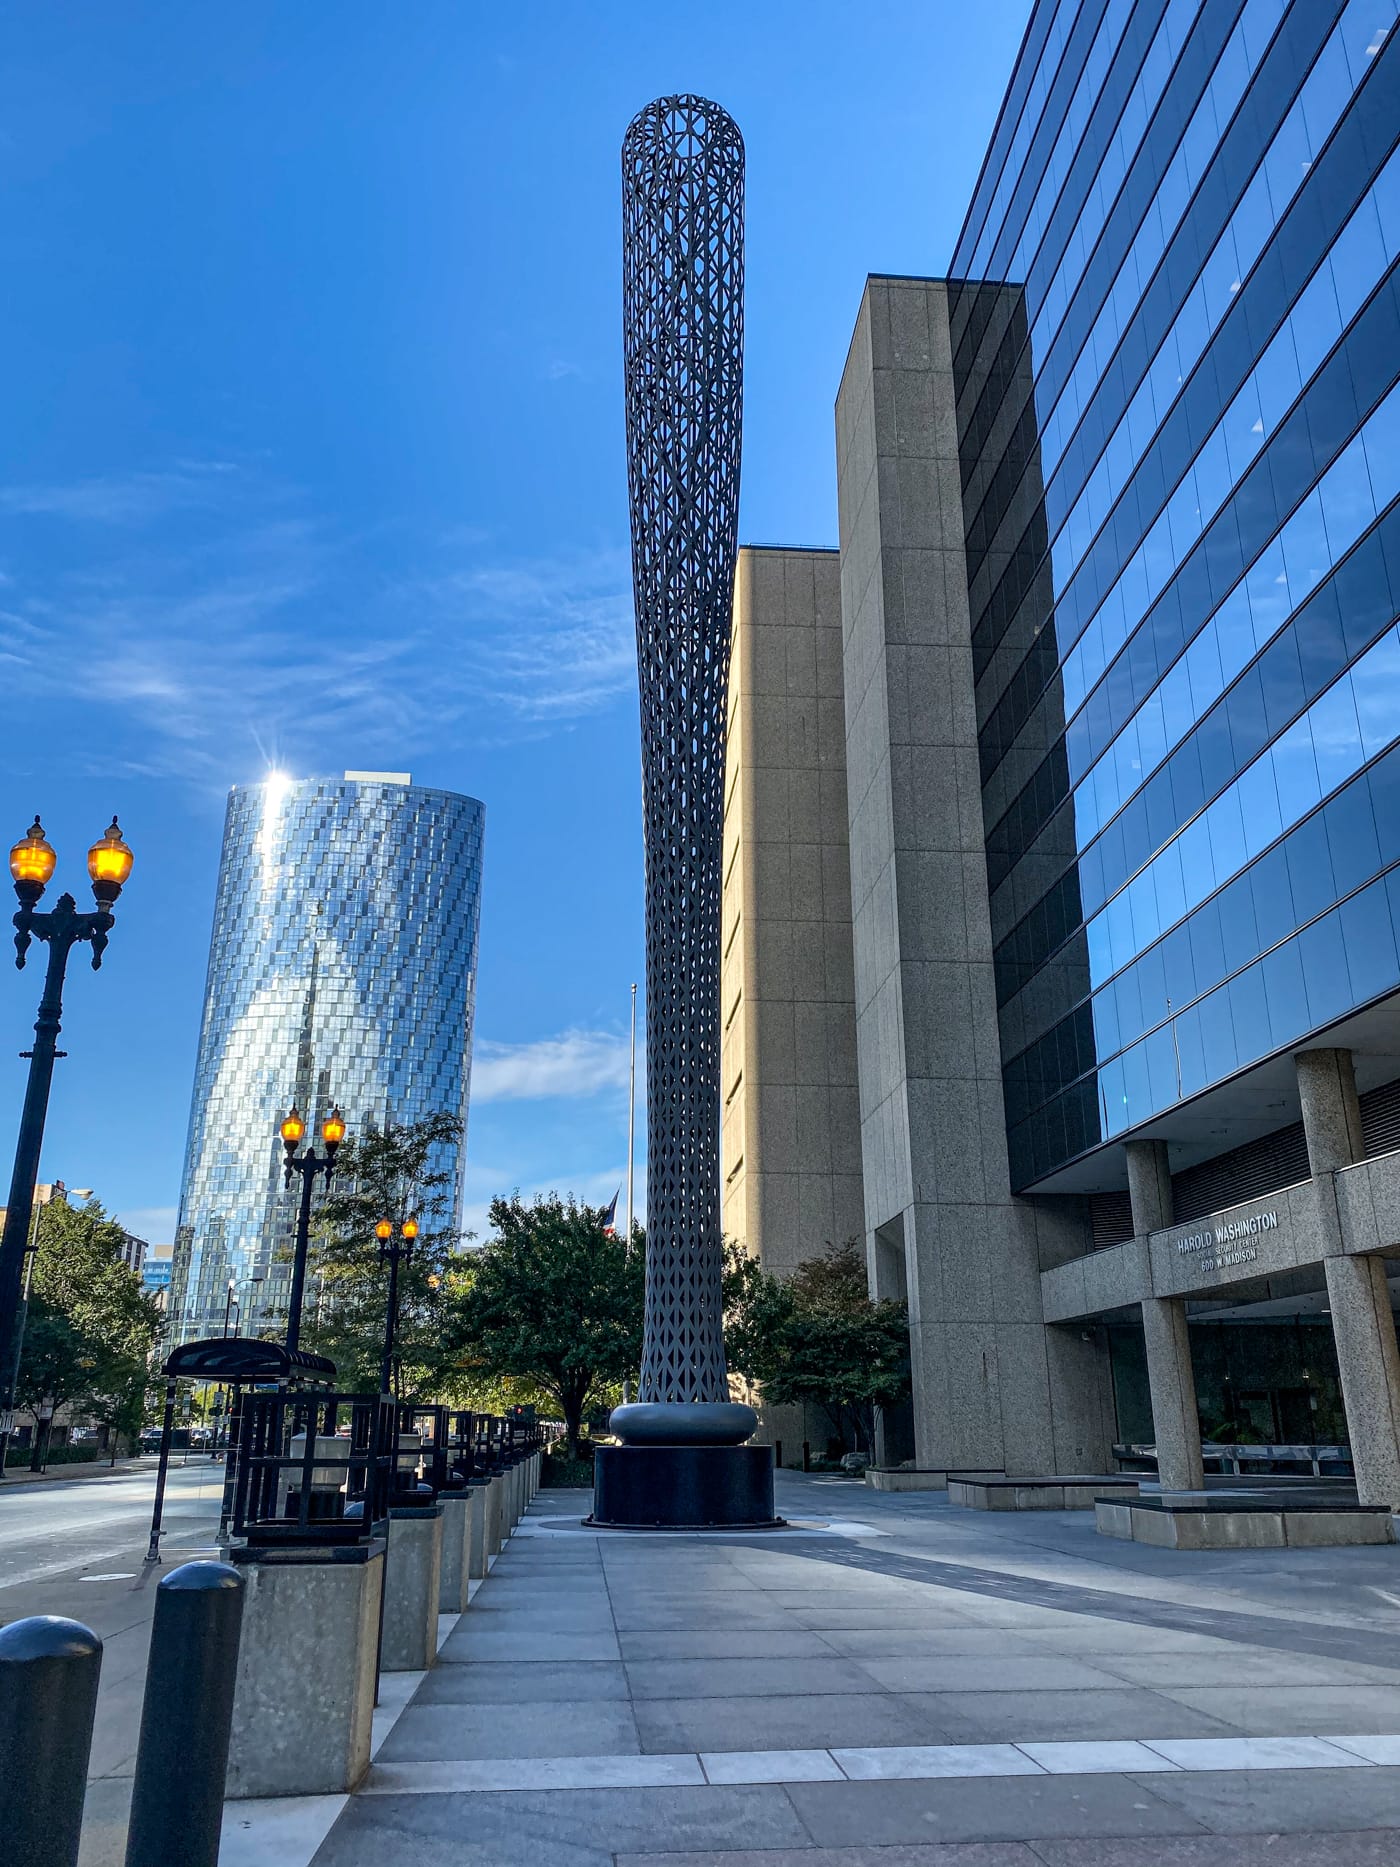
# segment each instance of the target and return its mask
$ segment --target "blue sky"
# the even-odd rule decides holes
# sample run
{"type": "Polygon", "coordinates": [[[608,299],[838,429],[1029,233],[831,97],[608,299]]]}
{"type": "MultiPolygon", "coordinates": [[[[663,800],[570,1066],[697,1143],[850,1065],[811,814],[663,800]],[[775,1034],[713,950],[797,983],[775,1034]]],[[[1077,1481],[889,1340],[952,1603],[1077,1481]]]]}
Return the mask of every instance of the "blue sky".
{"type": "MultiPolygon", "coordinates": [[[[225,792],[277,765],[298,775],[382,767],[482,797],[489,812],[468,1188],[473,1219],[494,1191],[555,1186],[606,1199],[624,1172],[627,989],[642,967],[639,783],[620,373],[618,146],[629,117],[654,95],[685,88],[712,94],[739,120],[748,149],[748,335],[741,537],[752,542],[835,544],[832,401],[866,272],[936,273],[946,265],[1024,26],[1030,0],[779,0],[487,5],[478,0],[342,0],[335,6],[68,3],[11,7],[0,24],[0,249],[6,257],[0,348],[8,363],[0,452],[0,828],[15,836],[39,809],[76,893],[86,845],[117,809],[138,857],[102,975],[75,964],[42,1173],[89,1186],[153,1240],[170,1239],[178,1193],[225,792]]],[[[6,1177],[41,973],[0,973],[0,1153],[6,1177]]]]}

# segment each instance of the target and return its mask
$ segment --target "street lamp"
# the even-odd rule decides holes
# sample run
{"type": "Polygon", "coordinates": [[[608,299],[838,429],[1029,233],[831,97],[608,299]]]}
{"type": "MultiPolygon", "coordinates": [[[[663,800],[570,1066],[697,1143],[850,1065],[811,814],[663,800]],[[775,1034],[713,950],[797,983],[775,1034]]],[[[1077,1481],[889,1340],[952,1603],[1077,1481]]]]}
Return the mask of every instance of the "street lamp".
{"type": "Polygon", "coordinates": [[[416,1219],[408,1218],[400,1224],[397,1238],[392,1220],[382,1219],[375,1226],[380,1264],[389,1263],[389,1283],[387,1300],[385,1337],[381,1370],[381,1394],[389,1395],[392,1391],[392,1371],[394,1344],[398,1317],[398,1280],[400,1263],[409,1261],[419,1229],[416,1219]]]}
{"type": "Polygon", "coordinates": [[[79,913],[74,898],[65,892],[51,910],[39,913],[36,907],[55,871],[56,856],[36,815],[33,826],[10,850],[10,869],[20,906],[14,917],[17,968],[23,968],[33,938],[48,943],[48,960],[32,1050],[23,1054],[30,1063],[0,1250],[0,1477],[13,1425],[13,1412],[23,1337],[21,1289],[54,1062],[62,1053],[55,1048],[62,1018],[62,998],[69,952],[76,943],[90,943],[93,969],[99,969],[114,920],[112,909],[133,867],[133,853],[124,841],[116,818],[88,851],[87,865],[97,911],[79,913]]]}
{"type": "Polygon", "coordinates": [[[293,1270],[285,1344],[289,1353],[298,1349],[303,1305],[312,1193],[317,1174],[324,1172],[329,1187],[337,1151],[346,1134],[346,1125],[337,1106],[323,1122],[321,1132],[326,1152],[319,1156],[311,1146],[300,1156],[296,1151],[306,1132],[306,1123],[294,1104],[278,1129],[285,1147],[285,1182],[289,1187],[294,1173],[301,1175],[302,1186],[294,1249],[293,1270]]]}

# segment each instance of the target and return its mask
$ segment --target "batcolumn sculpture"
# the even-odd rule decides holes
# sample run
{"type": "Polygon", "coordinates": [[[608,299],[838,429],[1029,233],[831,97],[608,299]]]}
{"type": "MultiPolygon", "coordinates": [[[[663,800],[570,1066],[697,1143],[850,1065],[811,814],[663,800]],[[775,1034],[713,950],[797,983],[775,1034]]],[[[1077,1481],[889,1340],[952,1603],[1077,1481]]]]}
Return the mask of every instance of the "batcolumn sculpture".
{"type": "Polygon", "coordinates": [[[691,1526],[773,1522],[771,1450],[745,1445],[757,1422],[752,1409],[729,1400],[722,1324],[719,1170],[721,861],[727,692],[738,525],[742,410],[744,149],[738,127],[722,108],[696,95],[676,95],[651,102],[630,124],[623,143],[623,302],[626,421],[642,735],[646,878],[648,1196],[645,1329],[638,1403],[615,1410],[610,1424],[622,1444],[596,1455],[595,1522],[691,1526]]]}

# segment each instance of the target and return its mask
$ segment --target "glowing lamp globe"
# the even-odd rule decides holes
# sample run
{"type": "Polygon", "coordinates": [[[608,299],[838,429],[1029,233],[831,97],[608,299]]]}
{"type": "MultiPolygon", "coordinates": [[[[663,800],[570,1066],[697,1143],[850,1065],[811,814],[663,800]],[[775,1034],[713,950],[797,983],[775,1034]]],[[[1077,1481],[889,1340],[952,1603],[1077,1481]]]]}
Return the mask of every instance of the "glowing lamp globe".
{"type": "Polygon", "coordinates": [[[392,1223],[386,1219],[378,1222],[375,1228],[375,1235],[381,1244],[387,1243],[392,1236],[393,1230],[392,1223]]]}
{"type": "Polygon", "coordinates": [[[411,1242],[417,1237],[419,1229],[418,1222],[413,1219],[408,1219],[402,1224],[401,1231],[403,1238],[411,1242]]]}
{"type": "Polygon", "coordinates": [[[346,1131],[346,1125],[337,1106],[322,1124],[322,1138],[328,1147],[337,1147],[343,1141],[346,1131]]]}
{"type": "Polygon", "coordinates": [[[52,877],[56,866],[56,853],[46,839],[40,820],[37,816],[28,832],[10,850],[10,867],[12,878],[17,885],[42,890],[52,877]]]}
{"type": "Polygon", "coordinates": [[[133,852],[123,839],[118,822],[115,816],[101,838],[90,847],[87,859],[89,875],[94,889],[114,898],[128,879],[134,863],[133,852]]]}
{"type": "Polygon", "coordinates": [[[303,1139],[306,1129],[306,1125],[297,1108],[294,1106],[280,1125],[280,1134],[283,1141],[289,1148],[293,1148],[303,1139]]]}

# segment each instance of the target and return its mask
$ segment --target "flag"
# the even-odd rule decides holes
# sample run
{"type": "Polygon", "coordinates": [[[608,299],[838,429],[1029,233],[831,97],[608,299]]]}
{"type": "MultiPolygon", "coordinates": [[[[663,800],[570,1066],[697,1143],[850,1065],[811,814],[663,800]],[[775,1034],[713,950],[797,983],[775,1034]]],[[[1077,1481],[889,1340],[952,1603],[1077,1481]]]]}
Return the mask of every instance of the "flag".
{"type": "Polygon", "coordinates": [[[607,1208],[603,1210],[601,1217],[603,1230],[606,1236],[613,1236],[615,1232],[616,1207],[621,1190],[620,1185],[607,1208]]]}

